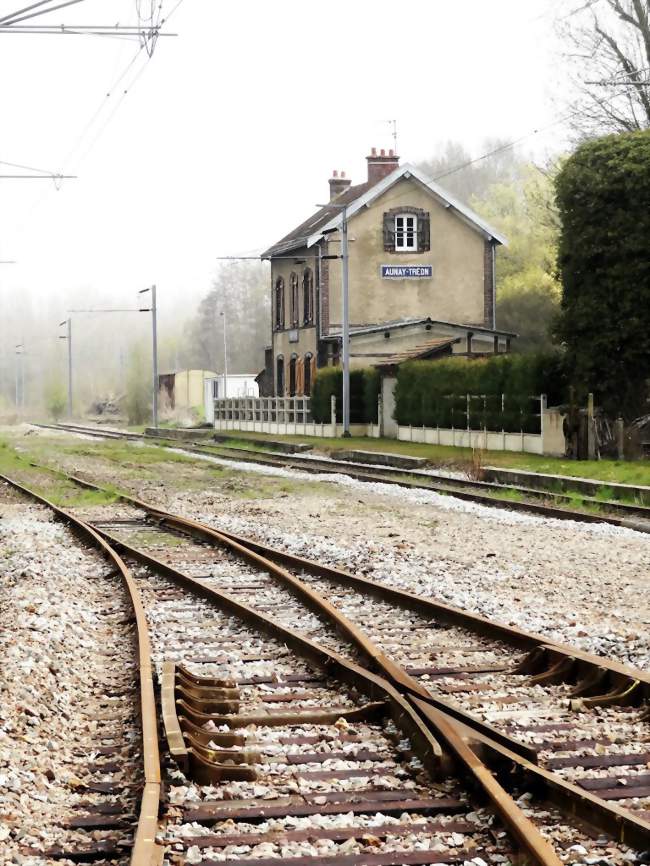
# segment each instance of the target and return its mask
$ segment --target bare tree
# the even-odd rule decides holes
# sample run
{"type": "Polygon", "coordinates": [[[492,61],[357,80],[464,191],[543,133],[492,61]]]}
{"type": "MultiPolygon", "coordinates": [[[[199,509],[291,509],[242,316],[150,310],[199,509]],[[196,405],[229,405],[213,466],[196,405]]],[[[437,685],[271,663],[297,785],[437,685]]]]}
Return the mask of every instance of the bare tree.
{"type": "Polygon", "coordinates": [[[570,126],[581,136],[638,130],[650,127],[650,0],[577,0],[572,10],[558,21],[558,28],[565,46],[565,55],[572,67],[572,80],[579,96],[571,102],[570,126]]]}

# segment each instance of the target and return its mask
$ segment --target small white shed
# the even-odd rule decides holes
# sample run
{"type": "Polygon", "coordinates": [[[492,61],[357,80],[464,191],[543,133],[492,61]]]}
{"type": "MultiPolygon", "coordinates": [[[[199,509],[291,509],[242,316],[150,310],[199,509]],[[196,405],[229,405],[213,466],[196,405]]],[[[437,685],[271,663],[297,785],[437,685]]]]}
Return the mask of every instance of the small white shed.
{"type": "Polygon", "coordinates": [[[259,397],[259,388],[255,378],[256,374],[228,374],[227,378],[222,375],[209,377],[204,380],[204,409],[206,422],[214,424],[214,399],[245,397],[259,397]]]}

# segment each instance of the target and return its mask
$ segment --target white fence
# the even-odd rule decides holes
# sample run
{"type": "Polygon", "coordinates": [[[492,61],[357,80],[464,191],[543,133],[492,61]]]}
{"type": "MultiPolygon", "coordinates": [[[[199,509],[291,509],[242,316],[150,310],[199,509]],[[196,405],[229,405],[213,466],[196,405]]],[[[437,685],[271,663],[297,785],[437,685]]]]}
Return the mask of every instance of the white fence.
{"type": "Polygon", "coordinates": [[[397,427],[397,438],[402,441],[459,447],[466,447],[499,451],[513,451],[552,456],[565,456],[565,442],[563,430],[563,416],[557,408],[547,408],[545,395],[540,396],[540,433],[498,431],[482,429],[401,426],[397,427]]]}
{"type": "MultiPolygon", "coordinates": [[[[214,426],[216,431],[240,431],[287,435],[299,435],[319,437],[333,437],[342,436],[343,426],[336,423],[334,397],[332,399],[329,423],[317,423],[312,420],[310,397],[266,397],[260,398],[244,397],[242,398],[220,399],[214,401],[214,426]]],[[[379,437],[379,426],[375,424],[351,424],[350,429],[351,435],[379,437]]]]}
{"type": "MultiPolygon", "coordinates": [[[[244,397],[214,400],[214,427],[217,432],[232,431],[256,432],[277,435],[295,435],[336,438],[342,435],[343,428],[336,418],[334,397],[332,398],[329,424],[312,421],[310,399],[306,397],[268,397],[262,398],[244,397]]],[[[540,433],[510,432],[479,429],[403,426],[396,427],[398,440],[439,445],[488,449],[563,456],[565,447],[562,426],[563,416],[556,410],[547,408],[545,395],[540,396],[540,433]]],[[[350,431],[353,436],[380,437],[382,428],[382,402],[380,399],[379,412],[380,424],[351,424],[350,431]]]]}
{"type": "Polygon", "coordinates": [[[502,431],[474,430],[447,428],[435,428],[404,426],[398,426],[398,440],[457,447],[467,447],[488,450],[517,451],[538,454],[544,454],[544,447],[543,434],[521,433],[510,433],[502,431]]]}

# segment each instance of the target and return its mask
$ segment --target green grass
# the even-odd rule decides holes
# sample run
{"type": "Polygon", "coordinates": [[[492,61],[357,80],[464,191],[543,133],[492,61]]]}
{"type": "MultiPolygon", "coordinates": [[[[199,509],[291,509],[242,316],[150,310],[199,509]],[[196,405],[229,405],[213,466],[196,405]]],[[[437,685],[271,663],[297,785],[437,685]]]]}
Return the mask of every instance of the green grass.
{"type": "Polygon", "coordinates": [[[55,504],[63,508],[72,507],[77,507],[81,508],[112,504],[118,500],[118,494],[111,491],[97,491],[80,488],[72,484],[62,480],[58,486],[47,488],[47,498],[55,504]]]}
{"type": "Polygon", "coordinates": [[[113,440],[94,443],[85,442],[77,444],[68,444],[60,445],[58,450],[65,453],[91,457],[101,457],[105,460],[123,465],[132,465],[143,466],[161,463],[195,463],[191,455],[175,453],[157,444],[143,445],[113,440]]]}
{"type": "MultiPolygon", "coordinates": [[[[554,474],[588,478],[605,482],[650,486],[650,461],[622,461],[607,459],[596,461],[577,461],[517,452],[485,451],[483,461],[484,465],[516,470],[522,470],[545,474],[554,474]]],[[[352,437],[348,439],[299,436],[286,436],[251,433],[249,438],[246,432],[237,431],[237,441],[245,444],[248,438],[272,440],[311,444],[315,450],[334,456],[337,450],[359,449],[369,451],[381,451],[426,458],[433,466],[463,467],[472,459],[472,449],[465,448],[406,442],[390,439],[375,439],[363,437],[352,437]]]]}
{"type": "Polygon", "coordinates": [[[525,501],[526,497],[521,491],[505,488],[505,489],[493,492],[492,491],[488,494],[491,498],[504,501],[521,502],[525,501]]]}
{"type": "Polygon", "coordinates": [[[0,438],[0,472],[9,475],[14,471],[23,471],[26,467],[25,461],[21,461],[17,453],[7,440],[0,438]]]}
{"type": "Polygon", "coordinates": [[[113,489],[98,491],[83,488],[58,476],[55,472],[49,472],[38,469],[29,465],[29,461],[35,457],[30,454],[20,455],[17,450],[5,440],[0,440],[0,472],[13,478],[46,498],[60,507],[89,507],[114,503],[118,496],[118,492],[113,489]]]}

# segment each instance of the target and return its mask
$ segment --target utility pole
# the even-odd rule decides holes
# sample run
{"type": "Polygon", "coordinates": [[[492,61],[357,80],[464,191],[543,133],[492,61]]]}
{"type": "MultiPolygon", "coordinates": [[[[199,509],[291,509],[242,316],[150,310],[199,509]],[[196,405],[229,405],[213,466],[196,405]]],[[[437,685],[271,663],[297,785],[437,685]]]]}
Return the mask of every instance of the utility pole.
{"type": "MultiPolygon", "coordinates": [[[[341,223],[340,227],[341,237],[342,293],[342,370],[343,386],[342,391],[343,413],[343,438],[350,438],[350,356],[349,333],[349,263],[347,205],[330,202],[325,205],[317,205],[317,207],[326,207],[339,209],[341,213],[341,223]]],[[[336,228],[324,229],[323,234],[329,234],[335,232],[336,228]]],[[[327,255],[320,258],[325,259],[340,258],[335,255],[327,255]]]]}
{"type": "Polygon", "coordinates": [[[227,336],[226,315],[225,311],[221,311],[220,315],[223,319],[223,333],[224,355],[224,399],[228,398],[227,397],[227,384],[228,380],[227,363],[227,336]]]}
{"type": "Polygon", "coordinates": [[[350,438],[350,354],[349,331],[349,269],[347,208],[344,204],[341,213],[341,253],[342,275],[342,349],[343,371],[343,438],[350,438]]]}
{"type": "Polygon", "coordinates": [[[23,359],[20,351],[23,347],[23,344],[15,344],[15,354],[16,358],[15,365],[15,403],[16,411],[18,412],[20,404],[20,373],[19,366],[21,362],[19,358],[23,359]]]}
{"type": "Polygon", "coordinates": [[[68,389],[67,412],[68,419],[72,419],[73,413],[73,387],[72,364],[72,334],[71,319],[70,317],[59,324],[61,328],[65,324],[67,327],[67,336],[60,336],[60,339],[67,340],[68,366],[68,389]]]}
{"type": "Polygon", "coordinates": [[[153,363],[153,391],[152,410],[153,424],[154,428],[158,428],[158,363],[157,340],[157,313],[156,290],[155,284],[148,288],[139,291],[139,295],[149,291],[151,292],[151,308],[141,308],[140,312],[151,312],[152,316],[152,341],[153,363]]]}
{"type": "Polygon", "coordinates": [[[23,339],[22,346],[22,350],[20,354],[21,362],[20,360],[21,383],[21,408],[24,414],[25,404],[25,350],[24,337],[23,339]]]}

